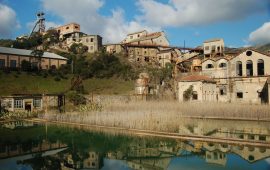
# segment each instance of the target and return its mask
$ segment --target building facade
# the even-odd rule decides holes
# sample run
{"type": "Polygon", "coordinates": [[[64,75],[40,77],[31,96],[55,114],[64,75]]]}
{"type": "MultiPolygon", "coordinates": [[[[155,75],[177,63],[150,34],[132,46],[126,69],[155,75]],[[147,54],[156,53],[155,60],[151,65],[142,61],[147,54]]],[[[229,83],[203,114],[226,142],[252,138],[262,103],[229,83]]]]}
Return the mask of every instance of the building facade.
{"type": "Polygon", "coordinates": [[[81,33],[80,26],[80,25],[76,23],[71,23],[69,24],[55,28],[59,34],[59,37],[62,42],[62,45],[64,49],[66,49],[70,48],[72,44],[77,43],[79,44],[80,43],[88,47],[88,51],[89,53],[93,53],[98,51],[101,50],[102,46],[102,37],[98,35],[89,35],[82,32],[81,33]]]}
{"type": "Polygon", "coordinates": [[[24,60],[30,62],[33,67],[37,67],[40,62],[41,69],[48,69],[53,68],[58,69],[62,65],[68,64],[67,63],[67,58],[58,55],[53,53],[45,52],[43,54],[40,60],[38,56],[33,55],[31,50],[16,49],[14,48],[0,47],[0,68],[12,68],[16,69],[17,68],[21,68],[21,65],[24,60]]]}

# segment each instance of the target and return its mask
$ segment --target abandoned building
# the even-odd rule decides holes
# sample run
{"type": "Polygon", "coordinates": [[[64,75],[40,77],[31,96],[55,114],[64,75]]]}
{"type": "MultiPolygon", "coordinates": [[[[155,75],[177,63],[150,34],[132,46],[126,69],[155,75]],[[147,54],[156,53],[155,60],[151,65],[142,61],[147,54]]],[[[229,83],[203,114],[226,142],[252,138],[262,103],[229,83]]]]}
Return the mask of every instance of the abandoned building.
{"type": "Polygon", "coordinates": [[[69,24],[55,28],[59,34],[59,39],[63,42],[62,47],[68,49],[72,44],[76,43],[80,43],[88,47],[88,51],[89,53],[93,53],[99,51],[102,47],[102,37],[98,35],[89,35],[82,32],[81,33],[80,26],[80,25],[76,23],[71,23],[69,24]]]}
{"type": "MultiPolygon", "coordinates": [[[[239,52],[235,53],[227,53],[224,51],[224,43],[222,39],[219,39],[215,41],[208,41],[204,42],[204,48],[208,49],[204,53],[204,58],[198,56],[193,57],[188,60],[181,61],[180,64],[184,65],[186,61],[188,61],[187,72],[181,74],[183,79],[185,79],[185,76],[194,75],[201,75],[206,76],[214,80],[216,85],[211,91],[215,91],[216,101],[225,102],[239,102],[259,104],[260,103],[269,103],[269,90],[270,59],[270,55],[261,52],[253,49],[245,49],[239,52]],[[200,63],[200,69],[196,70],[192,69],[196,64],[200,63]],[[213,49],[209,53],[209,48],[213,49]]],[[[184,87],[185,89],[183,89],[179,86],[178,95],[179,101],[183,101],[182,97],[188,87],[184,87]]],[[[206,99],[202,97],[192,98],[194,100],[204,101],[206,99]]],[[[183,84],[180,78],[179,84],[183,84]]],[[[195,80],[192,85],[196,86],[195,80]]],[[[199,83],[202,80],[198,80],[199,83]]],[[[194,93],[198,93],[196,90],[194,93]]],[[[203,92],[206,93],[207,91],[203,92]]]]}
{"type": "Polygon", "coordinates": [[[65,96],[62,94],[13,94],[15,95],[7,96],[2,96],[0,97],[0,101],[1,109],[4,109],[11,112],[22,112],[26,111],[31,112],[43,111],[47,112],[49,108],[50,109],[57,109],[61,112],[64,111],[65,101],[65,96]]]}
{"type": "Polygon", "coordinates": [[[33,55],[31,50],[17,49],[14,48],[0,47],[0,68],[21,68],[21,65],[24,60],[30,62],[33,68],[34,67],[38,67],[39,63],[42,69],[47,69],[54,68],[56,69],[63,65],[67,64],[67,58],[58,55],[53,53],[46,52],[45,51],[41,57],[41,62],[38,56],[33,55]]]}
{"type": "Polygon", "coordinates": [[[198,101],[215,101],[217,100],[216,95],[216,82],[212,79],[206,76],[196,75],[192,75],[184,77],[183,78],[179,80],[178,85],[179,101],[185,101],[189,100],[198,101]]]}
{"type": "Polygon", "coordinates": [[[141,65],[150,65],[160,67],[165,67],[167,63],[173,63],[180,54],[180,50],[176,49],[178,48],[173,48],[169,46],[169,42],[164,32],[159,32],[149,33],[145,30],[142,31],[133,33],[127,35],[127,36],[123,41],[118,44],[111,44],[105,45],[105,48],[108,53],[125,53],[127,56],[129,61],[136,64],[141,65]]]}

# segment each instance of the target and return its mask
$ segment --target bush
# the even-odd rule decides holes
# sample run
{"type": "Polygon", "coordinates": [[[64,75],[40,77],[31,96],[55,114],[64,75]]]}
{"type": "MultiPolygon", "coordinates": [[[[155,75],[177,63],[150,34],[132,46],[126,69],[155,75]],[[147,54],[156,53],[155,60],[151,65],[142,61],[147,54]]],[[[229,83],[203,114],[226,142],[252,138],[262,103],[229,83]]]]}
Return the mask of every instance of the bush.
{"type": "Polygon", "coordinates": [[[58,76],[53,79],[56,81],[61,81],[61,78],[58,76]]]}
{"type": "Polygon", "coordinates": [[[85,105],[86,103],[86,98],[82,95],[75,91],[71,91],[67,93],[66,96],[68,100],[72,103],[77,106],[78,105],[85,105]]]}

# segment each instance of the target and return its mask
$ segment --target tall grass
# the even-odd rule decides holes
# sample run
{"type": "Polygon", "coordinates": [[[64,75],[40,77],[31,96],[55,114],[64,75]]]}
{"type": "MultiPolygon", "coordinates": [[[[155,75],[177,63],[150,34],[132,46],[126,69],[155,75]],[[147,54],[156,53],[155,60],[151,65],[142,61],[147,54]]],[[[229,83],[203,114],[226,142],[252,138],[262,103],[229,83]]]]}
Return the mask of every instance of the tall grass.
{"type": "Polygon", "coordinates": [[[140,101],[134,101],[130,102],[113,102],[103,103],[103,110],[99,112],[95,111],[91,112],[90,111],[84,112],[70,112],[63,114],[50,113],[43,115],[45,119],[60,121],[81,123],[95,125],[100,125],[118,127],[137,129],[151,130],[173,132],[178,132],[180,123],[181,123],[184,117],[216,118],[225,119],[242,119],[265,120],[270,120],[270,106],[266,105],[229,104],[223,103],[181,103],[173,101],[152,101],[148,102],[140,101]]]}

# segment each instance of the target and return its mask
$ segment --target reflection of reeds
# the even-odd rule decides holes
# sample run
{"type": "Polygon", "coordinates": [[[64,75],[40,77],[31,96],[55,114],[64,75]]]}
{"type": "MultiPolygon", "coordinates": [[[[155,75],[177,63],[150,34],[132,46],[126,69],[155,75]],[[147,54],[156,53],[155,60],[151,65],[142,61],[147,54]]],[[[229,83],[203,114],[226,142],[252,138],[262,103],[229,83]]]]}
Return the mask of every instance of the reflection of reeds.
{"type": "Polygon", "coordinates": [[[258,105],[236,104],[214,103],[188,103],[168,102],[164,101],[160,102],[155,101],[151,102],[142,102],[116,102],[103,104],[105,108],[100,112],[76,112],[61,114],[46,114],[45,118],[52,120],[64,121],[82,123],[97,125],[101,125],[119,127],[161,131],[177,132],[181,121],[186,116],[210,117],[242,119],[270,120],[270,107],[267,105],[258,105]]]}

